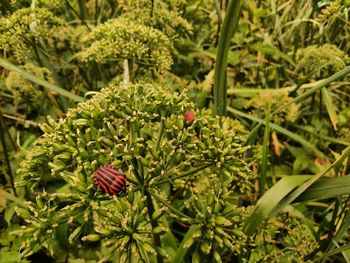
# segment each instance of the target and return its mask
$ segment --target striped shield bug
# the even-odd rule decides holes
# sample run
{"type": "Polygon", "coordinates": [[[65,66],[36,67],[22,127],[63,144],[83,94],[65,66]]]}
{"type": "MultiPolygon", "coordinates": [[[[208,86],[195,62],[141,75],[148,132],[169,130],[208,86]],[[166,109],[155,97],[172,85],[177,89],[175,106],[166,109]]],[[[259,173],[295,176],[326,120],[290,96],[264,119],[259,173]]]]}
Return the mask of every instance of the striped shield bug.
{"type": "Polygon", "coordinates": [[[122,172],[117,170],[113,165],[105,165],[100,167],[95,171],[94,176],[94,181],[96,186],[101,190],[111,195],[119,195],[122,193],[126,192],[126,178],[125,173],[122,172]]]}

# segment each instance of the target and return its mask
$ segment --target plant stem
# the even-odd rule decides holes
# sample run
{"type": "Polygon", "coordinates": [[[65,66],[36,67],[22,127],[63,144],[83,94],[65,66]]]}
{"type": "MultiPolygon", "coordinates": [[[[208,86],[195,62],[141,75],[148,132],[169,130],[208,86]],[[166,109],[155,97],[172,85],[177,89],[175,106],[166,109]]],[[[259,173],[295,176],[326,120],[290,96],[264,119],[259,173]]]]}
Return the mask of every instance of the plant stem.
{"type": "MultiPolygon", "coordinates": [[[[153,229],[155,229],[158,225],[157,221],[152,219],[152,216],[155,210],[150,192],[149,192],[146,188],[145,195],[147,198],[147,204],[148,212],[152,228],[153,229]]],[[[161,247],[161,242],[159,234],[153,234],[155,245],[155,246],[160,247],[161,247]]],[[[158,263],[162,263],[163,261],[163,260],[162,256],[158,253],[157,254],[157,261],[158,263]]]]}
{"type": "Polygon", "coordinates": [[[128,86],[129,82],[129,72],[128,59],[124,59],[123,62],[123,84],[124,86],[128,86]]]}
{"type": "MultiPolygon", "coordinates": [[[[187,172],[171,178],[173,180],[179,179],[196,173],[213,165],[214,164],[208,164],[203,166],[187,172]]],[[[169,182],[170,181],[165,179],[160,181],[159,181],[153,184],[152,185],[152,186],[156,186],[161,184],[169,182]]]]}
{"type": "Polygon", "coordinates": [[[173,207],[169,204],[167,203],[159,197],[153,193],[146,189],[146,192],[151,195],[165,206],[171,210],[173,212],[182,218],[186,218],[187,219],[191,221],[189,222],[195,221],[196,223],[200,223],[199,222],[197,219],[193,218],[190,217],[173,207]]]}
{"type": "MultiPolygon", "coordinates": [[[[1,145],[2,143],[4,153],[9,176],[12,189],[13,189],[15,196],[17,196],[16,189],[15,190],[14,180],[11,168],[10,161],[7,149],[5,138],[5,133],[3,132],[6,129],[5,124],[3,120],[2,112],[0,110],[0,133],[1,145]]],[[[6,181],[5,175],[2,179],[5,185],[6,181]]]]}
{"type": "Polygon", "coordinates": [[[156,146],[156,150],[158,151],[160,147],[160,144],[164,129],[164,125],[163,121],[161,121],[160,126],[159,132],[157,137],[156,146]]]}

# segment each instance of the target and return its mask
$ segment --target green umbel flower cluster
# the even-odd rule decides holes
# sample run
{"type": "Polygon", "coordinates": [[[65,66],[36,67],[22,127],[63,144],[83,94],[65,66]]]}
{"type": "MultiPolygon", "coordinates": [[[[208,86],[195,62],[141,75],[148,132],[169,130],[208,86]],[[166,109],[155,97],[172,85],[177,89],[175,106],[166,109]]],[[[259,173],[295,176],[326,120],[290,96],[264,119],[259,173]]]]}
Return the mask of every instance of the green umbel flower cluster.
{"type": "MultiPolygon", "coordinates": [[[[266,114],[266,110],[270,107],[270,112],[277,110],[280,106],[287,104],[294,99],[288,95],[288,91],[283,90],[279,90],[269,91],[261,90],[256,97],[249,100],[246,105],[247,108],[254,108],[251,112],[252,114],[257,116],[260,118],[265,118],[266,114]]],[[[297,104],[293,103],[286,108],[274,115],[273,118],[274,123],[281,124],[287,122],[296,122],[299,116],[299,109],[297,104]]]]}
{"type": "Polygon", "coordinates": [[[18,171],[24,185],[29,189],[29,210],[22,210],[17,214],[24,215],[26,223],[16,234],[23,240],[23,257],[36,251],[41,243],[51,254],[61,250],[66,242],[82,251],[87,250],[92,241],[100,247],[93,257],[107,260],[113,257],[123,262],[129,258],[142,260],[173,257],[174,247],[179,246],[178,242],[199,256],[219,258],[218,249],[224,249],[224,256],[230,258],[241,252],[250,240],[241,230],[246,213],[239,203],[253,192],[253,176],[242,156],[247,149],[241,146],[244,136],[243,128],[235,121],[223,118],[221,126],[219,117],[212,117],[208,111],[198,112],[183,93],[177,94],[149,84],[136,84],[125,87],[113,86],[104,89],[90,100],[80,104],[57,123],[50,118],[48,124],[41,125],[45,133],[39,140],[18,171]],[[98,166],[112,164],[126,174],[128,185],[126,194],[112,197],[95,188],[92,177],[98,166]],[[197,233],[184,241],[175,235],[176,230],[184,232],[188,229],[197,233]],[[195,119],[190,121],[182,115],[190,110],[196,113],[195,119]],[[171,249],[165,245],[170,240],[176,243],[171,249]],[[49,241],[53,235],[60,237],[56,243],[49,241]]]}
{"type": "Polygon", "coordinates": [[[324,77],[328,77],[329,75],[342,69],[346,66],[345,60],[347,59],[345,53],[334,45],[330,44],[325,44],[321,46],[312,45],[302,49],[297,50],[296,55],[296,59],[299,63],[299,68],[308,74],[313,73],[317,76],[324,77]]]}
{"type": "Polygon", "coordinates": [[[192,30],[192,25],[185,19],[181,15],[180,6],[182,1],[153,1],[153,6],[151,1],[145,0],[136,0],[134,1],[120,0],[119,3],[124,12],[124,16],[128,17],[132,21],[156,28],[166,35],[167,37],[176,42],[179,41],[179,37],[182,37],[186,34],[190,34],[192,30]]]}
{"type": "Polygon", "coordinates": [[[306,262],[314,262],[311,260],[307,260],[305,257],[314,251],[318,245],[310,228],[294,215],[289,213],[281,213],[280,216],[270,220],[261,231],[257,234],[254,246],[250,251],[252,255],[249,262],[295,262],[299,263],[306,262]]]}
{"type": "Polygon", "coordinates": [[[83,61],[88,62],[95,61],[99,63],[119,59],[133,59],[136,63],[146,67],[153,67],[161,69],[169,69],[172,63],[172,59],[170,53],[170,49],[172,45],[167,36],[158,30],[139,23],[135,23],[129,19],[122,17],[116,19],[112,19],[105,23],[95,28],[84,40],[87,48],[79,54],[79,58],[83,61]]]}
{"type": "Polygon", "coordinates": [[[33,45],[37,44],[40,39],[51,35],[57,26],[65,24],[63,20],[57,17],[52,13],[46,9],[36,8],[37,9],[24,8],[19,10],[8,16],[0,18],[0,50],[13,53],[18,61],[25,61],[33,45]]]}

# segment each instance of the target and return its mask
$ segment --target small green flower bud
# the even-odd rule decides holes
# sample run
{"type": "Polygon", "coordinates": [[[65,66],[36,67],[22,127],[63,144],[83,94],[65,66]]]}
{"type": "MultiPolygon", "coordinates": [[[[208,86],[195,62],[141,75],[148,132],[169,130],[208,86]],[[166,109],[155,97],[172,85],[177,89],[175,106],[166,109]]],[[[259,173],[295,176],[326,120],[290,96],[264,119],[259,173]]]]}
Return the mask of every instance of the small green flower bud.
{"type": "Polygon", "coordinates": [[[171,129],[173,125],[173,121],[172,123],[171,119],[166,119],[163,123],[166,129],[171,129]]]}
{"type": "Polygon", "coordinates": [[[219,253],[216,251],[215,250],[213,254],[215,261],[215,262],[220,263],[222,263],[221,257],[219,253]]]}
{"type": "Polygon", "coordinates": [[[243,233],[241,230],[237,229],[232,229],[230,232],[235,235],[235,236],[240,238],[245,237],[244,231],[243,233]]]}
{"type": "Polygon", "coordinates": [[[152,232],[155,234],[162,235],[166,233],[167,232],[167,228],[160,226],[158,226],[154,228],[152,232]]]}
{"type": "Polygon", "coordinates": [[[97,234],[91,234],[87,236],[84,236],[82,239],[82,241],[90,241],[95,242],[100,240],[101,239],[101,235],[97,234]]]}
{"type": "Polygon", "coordinates": [[[36,196],[36,204],[39,209],[45,208],[44,207],[44,205],[40,196],[36,196]]]}
{"type": "Polygon", "coordinates": [[[34,157],[32,158],[39,158],[44,156],[48,153],[47,152],[46,150],[38,150],[34,152],[32,156],[34,157]]]}
{"type": "Polygon", "coordinates": [[[227,246],[228,247],[232,250],[234,249],[233,245],[232,244],[228,238],[224,237],[222,239],[226,247],[227,246]]]}
{"type": "Polygon", "coordinates": [[[31,216],[30,217],[30,212],[27,210],[23,208],[16,207],[15,210],[17,214],[17,215],[26,220],[27,218],[28,220],[31,216]]]}
{"type": "Polygon", "coordinates": [[[123,110],[127,115],[132,115],[133,113],[132,109],[127,105],[124,105],[123,110]]]}
{"type": "Polygon", "coordinates": [[[48,125],[49,124],[43,123],[38,125],[41,130],[45,133],[50,133],[54,130],[48,125]]]}
{"type": "Polygon", "coordinates": [[[200,263],[201,262],[200,259],[199,253],[196,251],[192,254],[192,263],[200,263]]]}
{"type": "Polygon", "coordinates": [[[165,250],[166,249],[164,249],[160,247],[155,247],[156,250],[158,254],[159,254],[163,257],[167,259],[168,257],[169,259],[169,256],[165,250]]]}
{"type": "Polygon", "coordinates": [[[73,244],[74,241],[79,237],[82,232],[82,227],[80,226],[76,228],[70,235],[68,239],[69,243],[72,244],[73,244]]]}
{"type": "Polygon", "coordinates": [[[221,238],[219,237],[221,236],[215,235],[214,234],[214,239],[218,244],[220,247],[223,247],[223,242],[221,238]]]}
{"type": "Polygon", "coordinates": [[[57,124],[54,120],[49,114],[47,117],[48,126],[49,124],[53,129],[56,128],[57,124]]]}
{"type": "Polygon", "coordinates": [[[205,240],[201,243],[200,247],[201,251],[205,254],[209,254],[211,250],[211,244],[209,244],[209,242],[205,240]]]}
{"type": "Polygon", "coordinates": [[[115,143],[111,140],[107,138],[103,137],[101,137],[100,139],[99,137],[99,142],[103,145],[109,147],[113,147],[115,143]]]}
{"type": "Polygon", "coordinates": [[[193,202],[194,200],[195,207],[200,211],[202,211],[203,207],[201,203],[201,202],[198,197],[194,197],[193,202]]]}
{"type": "Polygon", "coordinates": [[[55,156],[55,158],[62,160],[67,161],[71,160],[71,154],[67,152],[65,152],[61,154],[55,156]]]}
{"type": "Polygon", "coordinates": [[[200,141],[197,143],[197,144],[201,150],[206,150],[207,148],[206,144],[200,141]]]}
{"type": "Polygon", "coordinates": [[[166,211],[166,208],[163,207],[163,208],[158,209],[153,212],[152,216],[152,220],[157,220],[162,216],[163,216],[166,211]]]}
{"type": "Polygon", "coordinates": [[[207,197],[207,204],[208,206],[212,206],[213,202],[214,202],[214,198],[213,195],[209,194],[207,197]]]}
{"type": "Polygon", "coordinates": [[[128,194],[128,202],[131,204],[134,202],[135,196],[133,191],[130,191],[128,194]]]}
{"type": "Polygon", "coordinates": [[[224,217],[220,216],[219,216],[215,218],[215,221],[217,225],[229,226],[233,224],[232,223],[224,217]]]}
{"type": "Polygon", "coordinates": [[[208,147],[213,145],[213,143],[211,139],[207,138],[206,139],[205,137],[204,142],[207,146],[208,147]]]}
{"type": "Polygon", "coordinates": [[[80,126],[87,126],[89,125],[89,121],[90,120],[86,119],[80,118],[82,119],[76,119],[74,122],[75,125],[80,126]]]}

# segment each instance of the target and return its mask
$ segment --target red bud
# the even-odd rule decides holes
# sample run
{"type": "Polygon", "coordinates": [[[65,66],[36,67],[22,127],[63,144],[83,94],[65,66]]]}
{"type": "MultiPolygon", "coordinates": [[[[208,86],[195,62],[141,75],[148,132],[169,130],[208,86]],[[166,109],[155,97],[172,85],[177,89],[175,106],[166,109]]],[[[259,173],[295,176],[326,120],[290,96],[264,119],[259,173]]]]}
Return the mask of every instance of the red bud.
{"type": "Polygon", "coordinates": [[[187,111],[183,116],[186,121],[188,122],[192,122],[194,121],[196,117],[194,112],[192,111],[187,111]]]}

